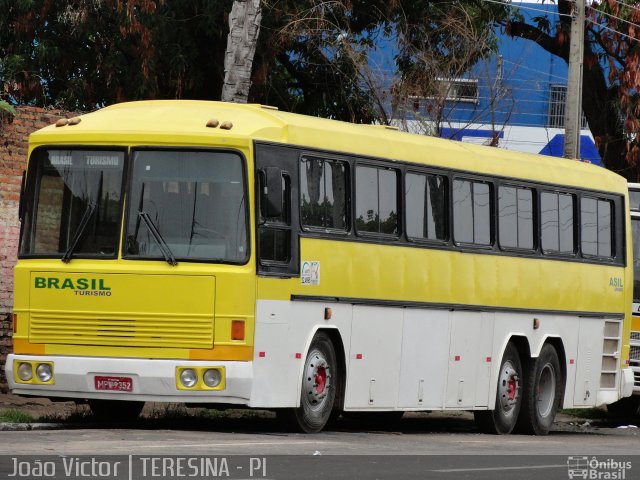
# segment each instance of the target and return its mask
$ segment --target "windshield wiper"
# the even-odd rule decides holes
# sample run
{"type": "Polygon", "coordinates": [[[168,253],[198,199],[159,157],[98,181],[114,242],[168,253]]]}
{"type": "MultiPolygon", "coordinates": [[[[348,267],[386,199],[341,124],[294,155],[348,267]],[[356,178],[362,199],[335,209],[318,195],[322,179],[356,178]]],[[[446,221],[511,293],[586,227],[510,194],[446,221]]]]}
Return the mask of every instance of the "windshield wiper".
{"type": "Polygon", "coordinates": [[[96,209],[96,204],[89,203],[85,211],[71,242],[67,249],[61,258],[62,263],[69,263],[71,259],[72,255],[76,248],[88,224],[96,209]]]}
{"type": "Polygon", "coordinates": [[[170,248],[161,235],[159,231],[147,213],[143,211],[139,211],[138,214],[145,224],[162,252],[165,259],[170,265],[175,266],[178,264],[170,248]]]}

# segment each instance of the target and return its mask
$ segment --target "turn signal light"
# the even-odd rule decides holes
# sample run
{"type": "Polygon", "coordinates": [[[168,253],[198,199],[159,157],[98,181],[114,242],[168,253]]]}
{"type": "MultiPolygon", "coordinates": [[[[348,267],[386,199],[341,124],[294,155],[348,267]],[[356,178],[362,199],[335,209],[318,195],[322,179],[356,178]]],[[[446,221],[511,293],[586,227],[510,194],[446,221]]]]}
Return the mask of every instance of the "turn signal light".
{"type": "Polygon", "coordinates": [[[245,340],[245,324],[244,320],[233,320],[231,327],[231,340],[245,340]]]}

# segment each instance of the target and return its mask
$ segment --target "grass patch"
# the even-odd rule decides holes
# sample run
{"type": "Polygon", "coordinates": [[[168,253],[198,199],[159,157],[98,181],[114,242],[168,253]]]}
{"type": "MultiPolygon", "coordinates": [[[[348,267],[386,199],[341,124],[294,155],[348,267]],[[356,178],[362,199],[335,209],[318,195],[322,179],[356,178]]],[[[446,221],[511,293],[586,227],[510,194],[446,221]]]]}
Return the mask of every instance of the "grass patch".
{"type": "Polygon", "coordinates": [[[33,417],[29,414],[19,410],[11,409],[0,411],[0,423],[30,423],[34,421],[33,417]]]}

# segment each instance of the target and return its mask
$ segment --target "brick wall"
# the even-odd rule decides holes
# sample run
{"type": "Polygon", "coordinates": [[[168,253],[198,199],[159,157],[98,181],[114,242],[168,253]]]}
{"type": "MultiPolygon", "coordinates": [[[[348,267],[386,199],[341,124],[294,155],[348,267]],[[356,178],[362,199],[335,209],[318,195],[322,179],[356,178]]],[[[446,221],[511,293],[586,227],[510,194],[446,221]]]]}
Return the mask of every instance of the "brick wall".
{"type": "Polygon", "coordinates": [[[6,380],[4,376],[4,361],[11,348],[12,322],[10,316],[13,303],[13,267],[16,260],[19,231],[18,210],[22,173],[26,166],[29,134],[56,121],[57,119],[70,116],[63,111],[24,106],[17,108],[17,115],[12,118],[6,114],[0,115],[0,392],[6,390],[6,380]]]}

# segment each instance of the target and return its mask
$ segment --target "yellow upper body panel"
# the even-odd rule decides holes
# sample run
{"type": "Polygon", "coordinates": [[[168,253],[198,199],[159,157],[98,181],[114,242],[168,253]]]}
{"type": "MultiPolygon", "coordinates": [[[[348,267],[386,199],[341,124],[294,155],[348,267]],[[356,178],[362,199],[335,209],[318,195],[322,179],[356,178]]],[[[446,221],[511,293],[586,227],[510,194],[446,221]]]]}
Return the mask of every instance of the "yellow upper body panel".
{"type": "Polygon", "coordinates": [[[622,193],[627,189],[625,179],[600,167],[579,162],[538,155],[512,152],[496,148],[471,145],[420,135],[405,133],[378,126],[354,124],[283,112],[267,107],[208,101],[141,101],[115,105],[81,116],[80,124],[61,127],[52,125],[32,134],[30,139],[31,147],[48,144],[152,145],[183,145],[227,147],[245,146],[253,140],[290,144],[331,151],[410,162],[432,166],[597,190],[622,193]],[[232,129],[209,128],[205,125],[211,119],[232,123],[232,129]]]}

